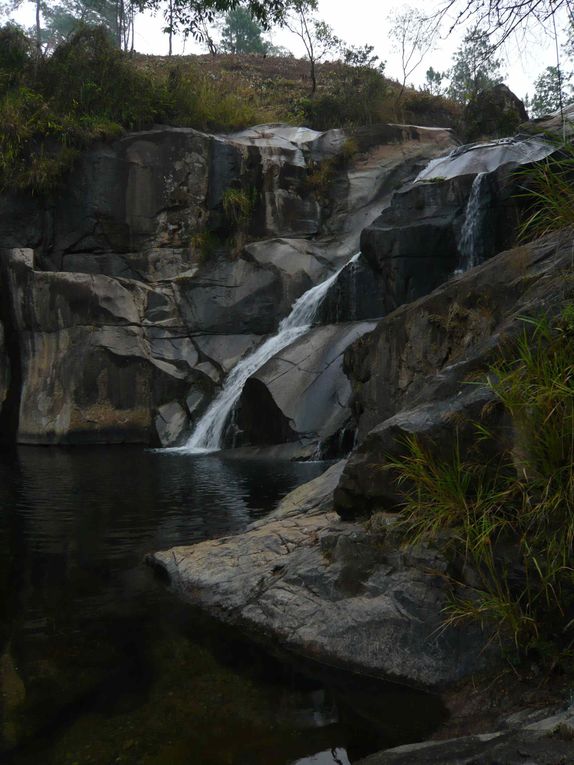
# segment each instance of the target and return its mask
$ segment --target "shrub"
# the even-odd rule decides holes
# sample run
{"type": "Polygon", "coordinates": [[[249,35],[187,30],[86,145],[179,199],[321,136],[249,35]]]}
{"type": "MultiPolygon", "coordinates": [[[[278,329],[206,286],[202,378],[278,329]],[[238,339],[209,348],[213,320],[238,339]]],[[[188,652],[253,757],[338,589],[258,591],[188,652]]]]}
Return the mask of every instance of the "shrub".
{"type": "Polygon", "coordinates": [[[574,224],[574,147],[570,144],[556,145],[557,151],[547,158],[519,172],[519,176],[523,189],[522,193],[517,196],[526,202],[526,216],[518,234],[522,241],[527,241],[549,232],[574,224]]]}
{"type": "Polygon", "coordinates": [[[115,122],[128,129],[140,129],[150,126],[159,118],[164,110],[165,89],[148,75],[136,69],[127,57],[114,47],[108,31],[102,27],[84,27],[57,48],[52,56],[46,60],[39,73],[40,88],[49,98],[54,109],[61,113],[94,117],[115,122]]]}
{"type": "MultiPolygon", "coordinates": [[[[398,526],[408,545],[425,541],[438,543],[453,556],[471,564],[481,583],[475,589],[465,587],[466,596],[455,596],[447,611],[446,623],[456,623],[466,619],[478,620],[502,641],[511,636],[522,656],[532,650],[569,650],[574,637],[574,569],[572,565],[572,547],[574,543],[574,307],[569,307],[554,324],[545,318],[530,323],[533,329],[519,340],[513,358],[502,358],[489,370],[488,382],[512,418],[516,433],[515,448],[488,465],[467,454],[463,460],[457,447],[451,460],[438,459],[432,444],[423,445],[414,438],[407,440],[405,457],[389,461],[386,468],[396,470],[405,503],[398,526]]],[[[494,438],[483,428],[477,426],[481,438],[494,438]]]]}
{"type": "Polygon", "coordinates": [[[253,205],[252,199],[247,192],[241,189],[229,188],[224,193],[222,203],[226,219],[235,228],[244,227],[249,221],[251,216],[253,205]]]}
{"type": "Polygon", "coordinates": [[[8,24],[0,29],[0,94],[19,83],[25,76],[31,62],[32,45],[21,29],[15,25],[8,24]]]}

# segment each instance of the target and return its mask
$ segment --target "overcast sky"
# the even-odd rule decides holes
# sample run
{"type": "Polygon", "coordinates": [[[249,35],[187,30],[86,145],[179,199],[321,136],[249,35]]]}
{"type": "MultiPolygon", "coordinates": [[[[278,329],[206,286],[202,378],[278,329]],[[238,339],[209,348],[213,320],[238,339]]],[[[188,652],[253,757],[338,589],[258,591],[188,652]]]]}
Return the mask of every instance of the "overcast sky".
{"type": "MultiPolygon", "coordinates": [[[[400,9],[405,4],[387,5],[380,0],[319,0],[319,15],[333,27],[336,34],[348,42],[355,45],[372,44],[380,58],[387,62],[386,73],[391,77],[400,77],[400,62],[393,50],[388,33],[389,27],[388,16],[396,9],[400,9]]],[[[557,63],[551,27],[547,30],[537,26],[506,44],[500,55],[504,62],[505,81],[514,92],[522,98],[528,93],[532,94],[534,80],[548,66],[557,63]]],[[[412,77],[413,84],[422,85],[429,65],[439,70],[445,70],[451,65],[452,57],[464,34],[465,29],[457,29],[449,35],[445,35],[437,41],[436,49],[430,53],[412,77]]],[[[156,18],[146,15],[139,16],[136,22],[136,48],[139,52],[162,54],[167,54],[167,38],[161,31],[163,20],[160,14],[156,18]]],[[[289,48],[295,55],[302,56],[303,52],[295,37],[286,30],[274,30],[271,35],[274,43],[289,48]]],[[[200,52],[199,48],[190,38],[185,45],[182,39],[176,40],[174,52],[200,52]]],[[[17,14],[18,19],[33,24],[33,3],[27,2],[28,7],[17,14]]],[[[426,10],[437,0],[412,0],[408,5],[426,10]]],[[[559,21],[559,27],[565,27],[565,21],[559,21]]]]}

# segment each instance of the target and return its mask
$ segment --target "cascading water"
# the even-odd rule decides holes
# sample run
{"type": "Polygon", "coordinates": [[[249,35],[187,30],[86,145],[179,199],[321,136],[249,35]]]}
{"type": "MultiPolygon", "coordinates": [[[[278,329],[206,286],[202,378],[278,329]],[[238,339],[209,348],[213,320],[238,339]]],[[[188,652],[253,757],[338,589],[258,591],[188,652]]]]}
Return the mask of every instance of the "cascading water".
{"type": "MultiPolygon", "coordinates": [[[[264,342],[252,353],[238,363],[229,374],[220,393],[212,402],[196,426],[186,445],[179,450],[191,453],[206,453],[220,450],[225,427],[230,414],[241,395],[245,382],[268,361],[279,352],[307,333],[310,329],[317,312],[328,291],[346,265],[330,277],[306,292],[295,302],[289,315],[282,320],[276,334],[264,342]]],[[[352,263],[361,255],[358,253],[348,262],[352,263]]]]}
{"type": "Polygon", "coordinates": [[[486,223],[486,214],[488,209],[489,195],[487,173],[480,173],[474,178],[466,209],[465,220],[461,232],[458,247],[460,258],[456,274],[461,274],[480,264],[488,254],[490,247],[490,238],[486,223]]]}

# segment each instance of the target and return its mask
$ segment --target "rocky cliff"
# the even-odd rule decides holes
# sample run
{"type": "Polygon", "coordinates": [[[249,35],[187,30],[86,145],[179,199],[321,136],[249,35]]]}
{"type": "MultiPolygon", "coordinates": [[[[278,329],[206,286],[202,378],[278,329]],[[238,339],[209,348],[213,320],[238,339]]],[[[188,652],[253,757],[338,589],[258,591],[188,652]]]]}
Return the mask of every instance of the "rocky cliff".
{"type": "MultiPolygon", "coordinates": [[[[48,444],[108,443],[181,444],[231,368],[275,331],[299,295],[339,269],[358,249],[360,234],[386,204],[395,188],[416,175],[428,161],[454,145],[449,131],[389,126],[357,131],[352,137],[338,130],[325,132],[266,125],[223,138],[187,129],[160,128],[93,149],[84,156],[61,192],[48,199],[7,196],[0,200],[2,316],[0,393],[3,437],[23,443],[48,444]]],[[[250,387],[264,387],[272,422],[265,428],[249,414],[249,390],[241,406],[243,443],[268,443],[279,432],[282,439],[330,440],[347,427],[349,386],[342,372],[342,352],[369,324],[327,329],[301,343],[290,363],[289,388],[307,390],[299,405],[277,382],[277,363],[262,372],[250,387]],[[306,415],[324,381],[328,405],[321,410],[330,426],[322,429],[306,415]]],[[[378,317],[379,305],[373,305],[368,317],[343,310],[336,321],[378,317]]]]}
{"type": "MultiPolygon", "coordinates": [[[[527,137],[452,149],[452,135],[444,130],[387,126],[347,134],[262,125],[227,138],[165,128],[133,136],[85,155],[66,191],[50,202],[28,199],[28,225],[11,213],[17,200],[3,199],[1,395],[3,432],[22,443],[182,443],[242,367],[248,370],[227,415],[220,445],[273,446],[289,443],[291,455],[347,454],[356,437],[357,449],[313,485],[299,489],[273,516],[239,536],[156,554],[152,560],[165,569],[184,596],[227,621],[275,636],[291,648],[332,663],[434,690],[453,683],[491,662],[480,630],[442,629],[441,612],[448,598],[449,560],[430,548],[404,554],[392,540],[396,496],[391,474],[380,468],[408,433],[416,433],[448,449],[454,437],[473,438],[459,423],[487,414],[494,425],[505,425],[488,389],[468,385],[502,344],[520,330],[522,315],[557,309],[571,298],[571,231],[500,253],[513,239],[518,218],[515,167],[541,160],[554,149],[545,139],[527,137]],[[367,530],[360,519],[374,510],[383,511],[381,528],[367,530]],[[320,284],[320,296],[310,313],[305,302],[320,284]],[[288,320],[299,311],[309,324],[293,325],[288,320]],[[284,334],[286,342],[276,347],[268,338],[284,334]]],[[[512,436],[501,426],[500,441],[512,436]]]]}
{"type": "Polygon", "coordinates": [[[387,458],[401,450],[405,434],[417,434],[447,455],[456,436],[463,446],[475,438],[470,422],[482,419],[496,429],[501,450],[513,436],[489,389],[467,383],[484,372],[493,355],[523,328],[523,315],[558,310],[573,297],[569,278],[571,231],[492,256],[513,240],[518,215],[516,166],[539,161],[552,152],[552,145],[541,138],[526,138],[468,146],[436,159],[387,199],[381,214],[361,233],[362,254],[340,271],[320,309],[324,322],[386,314],[369,333],[365,323],[352,330],[320,326],[255,372],[246,383],[238,408],[238,423],[248,432],[259,410],[265,416],[251,440],[265,444],[293,438],[292,423],[301,431],[329,427],[333,411],[323,393],[343,389],[329,381],[317,396],[314,386],[352,335],[355,339],[344,352],[344,369],[353,389],[351,405],[359,443],[349,458],[318,481],[299,490],[275,515],[236,537],[156,554],[152,561],[167,570],[174,585],[185,598],[210,610],[223,620],[277,637],[291,649],[333,664],[432,689],[443,688],[495,661],[496,651],[484,652],[485,637],[479,629],[444,629],[442,612],[449,599],[452,562],[430,548],[408,553],[399,550],[393,536],[397,498],[393,475],[383,468],[387,458]],[[378,525],[370,528],[356,522],[379,510],[378,525]],[[312,366],[316,375],[300,388],[301,374],[312,366]],[[328,365],[319,364],[313,349],[319,348],[328,365]]]}

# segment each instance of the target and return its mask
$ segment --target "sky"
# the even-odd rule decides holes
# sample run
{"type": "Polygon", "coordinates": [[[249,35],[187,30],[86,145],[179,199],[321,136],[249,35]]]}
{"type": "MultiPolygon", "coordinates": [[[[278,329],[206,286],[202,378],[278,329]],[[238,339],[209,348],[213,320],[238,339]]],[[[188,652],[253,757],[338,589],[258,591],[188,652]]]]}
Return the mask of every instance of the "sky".
{"type": "MultiPolygon", "coordinates": [[[[387,4],[379,0],[319,0],[319,16],[333,27],[336,34],[350,44],[361,46],[365,44],[372,44],[381,60],[386,61],[386,74],[391,77],[399,78],[401,69],[399,56],[393,51],[389,35],[389,16],[395,11],[404,8],[406,4],[387,4]]],[[[556,52],[551,28],[545,29],[538,25],[509,41],[500,52],[503,63],[502,69],[505,83],[521,98],[534,92],[533,83],[538,75],[548,66],[556,64],[556,52]]],[[[460,28],[438,38],[436,48],[431,51],[411,78],[410,84],[417,86],[423,85],[426,70],[431,66],[436,70],[444,71],[451,65],[453,55],[466,31],[460,28]]],[[[167,54],[167,37],[161,31],[164,22],[160,14],[154,18],[147,14],[138,16],[136,23],[135,46],[140,53],[167,54]]],[[[286,30],[273,30],[271,34],[273,43],[288,48],[297,56],[304,56],[303,49],[294,36],[286,30]]],[[[174,53],[185,52],[189,53],[204,52],[190,39],[175,38],[174,53]]],[[[15,18],[21,22],[31,24],[33,20],[33,2],[26,2],[15,18]]],[[[427,11],[437,0],[411,0],[408,5],[427,11]]],[[[558,28],[564,28],[567,22],[559,19],[558,28]]]]}

